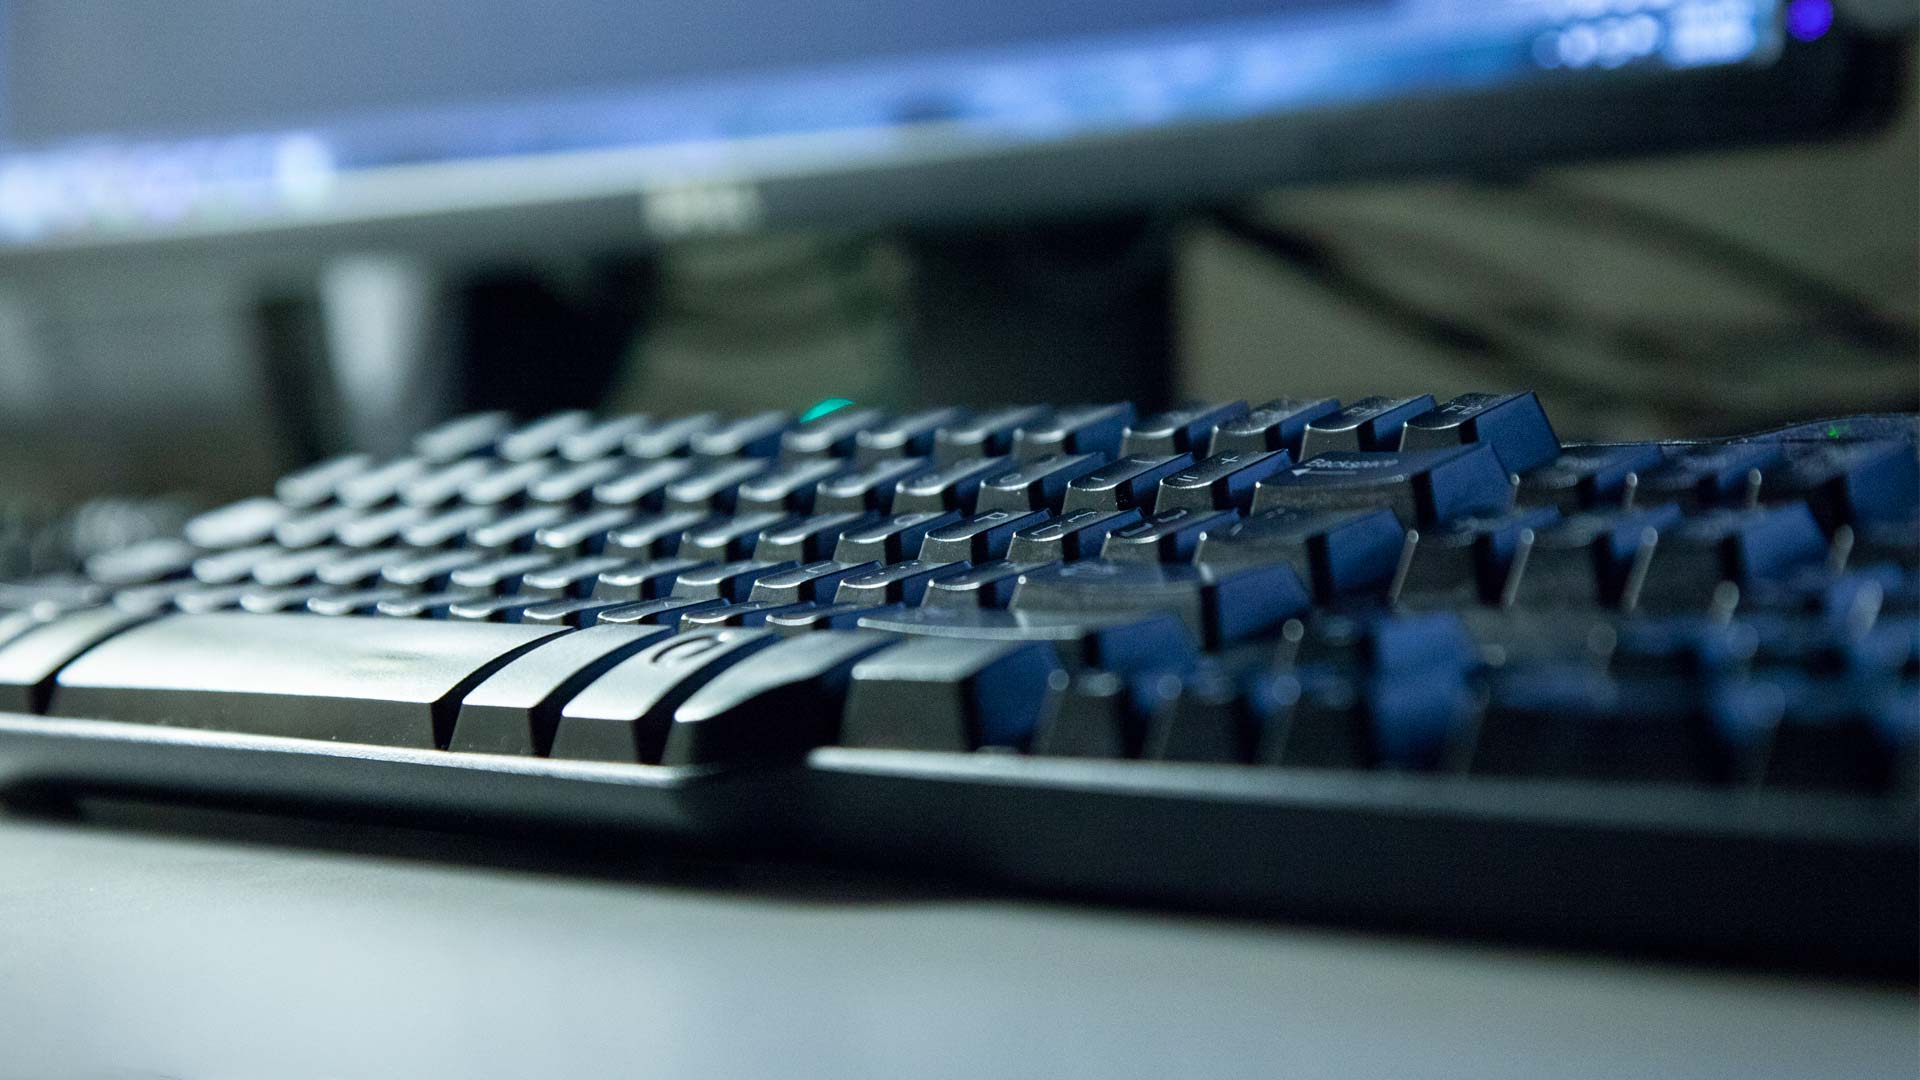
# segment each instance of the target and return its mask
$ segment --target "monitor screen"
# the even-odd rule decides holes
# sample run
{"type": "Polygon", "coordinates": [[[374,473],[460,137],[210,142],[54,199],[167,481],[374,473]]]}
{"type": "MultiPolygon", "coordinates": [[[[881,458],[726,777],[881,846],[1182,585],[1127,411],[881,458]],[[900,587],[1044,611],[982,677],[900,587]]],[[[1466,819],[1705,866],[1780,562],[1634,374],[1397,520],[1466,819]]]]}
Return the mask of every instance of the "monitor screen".
{"type": "Polygon", "coordinates": [[[1034,146],[1071,145],[1144,132],[1492,88],[1771,62],[1785,47],[1826,34],[1834,14],[1829,0],[983,0],[970,4],[740,0],[460,0],[191,0],[153,5],[104,0],[0,0],[0,245],[29,246],[422,215],[625,194],[660,233],[698,217],[749,224],[765,212],[755,185],[797,175],[848,175],[904,163],[980,160],[1034,146]]]}

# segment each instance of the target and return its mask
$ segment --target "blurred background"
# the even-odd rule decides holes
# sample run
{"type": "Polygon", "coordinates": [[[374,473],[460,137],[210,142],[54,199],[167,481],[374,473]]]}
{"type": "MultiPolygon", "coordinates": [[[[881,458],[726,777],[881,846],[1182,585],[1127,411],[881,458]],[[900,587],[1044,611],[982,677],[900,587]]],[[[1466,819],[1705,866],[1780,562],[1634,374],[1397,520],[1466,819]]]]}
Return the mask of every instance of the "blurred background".
{"type": "Polygon", "coordinates": [[[1039,4],[1028,24],[989,4],[980,18],[819,9],[790,27],[750,2],[705,6],[634,29],[622,6],[573,0],[545,13],[499,0],[438,12],[436,4],[135,5],[14,0],[0,6],[0,233],[0,529],[19,529],[100,495],[155,499],[127,518],[109,504],[82,525],[116,539],[147,519],[257,491],[291,467],[353,446],[392,451],[415,429],[462,409],[797,410],[829,395],[884,405],[1127,398],[1155,402],[1536,388],[1568,439],[1736,433],[1791,419],[1914,407],[1920,400],[1920,96],[1903,73],[1915,39],[1908,5],[1758,0],[1427,0],[1186,6],[1039,4]],[[611,94],[643,66],[656,113],[696,91],[787,95],[749,139],[688,134],[637,183],[617,157],[611,94]],[[284,206],[187,205],[181,162],[242,158],[269,132],[284,206]],[[1271,31],[1265,96],[1189,117],[1181,93],[1217,86],[1198,43],[1248,39],[1271,31]],[[400,209],[325,201],[373,145],[386,169],[442,156],[455,167],[409,173],[400,209]],[[1309,54],[1329,72],[1391,64],[1396,78],[1307,93],[1309,54]],[[1751,73],[1722,93],[1661,76],[1710,67],[1751,73]],[[865,131],[884,83],[888,140],[808,138],[865,131]],[[1489,58],[1511,54],[1532,80],[1510,93],[1489,58]],[[1008,104],[1015,61],[1051,71],[1008,104]],[[774,43],[804,36],[807,82],[774,43]],[[784,200],[783,177],[831,178],[784,200]],[[1842,29],[1871,37],[1837,62],[1842,29]],[[526,159],[527,169],[472,172],[479,164],[526,159]]]}

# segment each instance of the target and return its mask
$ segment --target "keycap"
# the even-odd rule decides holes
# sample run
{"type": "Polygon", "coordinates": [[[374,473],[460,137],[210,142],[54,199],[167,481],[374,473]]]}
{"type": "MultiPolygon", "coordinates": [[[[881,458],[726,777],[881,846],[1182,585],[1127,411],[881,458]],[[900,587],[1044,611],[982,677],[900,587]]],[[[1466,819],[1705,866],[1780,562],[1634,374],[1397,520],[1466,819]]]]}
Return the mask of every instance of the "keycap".
{"type": "Polygon", "coordinates": [[[765,411],[707,428],[692,435],[688,446],[695,457],[715,460],[740,457],[771,458],[778,452],[783,433],[791,427],[793,420],[790,414],[780,411],[765,411]]]}
{"type": "Polygon", "coordinates": [[[1310,421],[1304,431],[1296,459],[1304,462],[1326,452],[1389,451],[1398,449],[1402,428],[1407,421],[1435,408],[1436,402],[1430,394],[1410,398],[1368,397],[1310,421]]]}
{"type": "Polygon", "coordinates": [[[1053,679],[1060,692],[1048,715],[1043,716],[1033,736],[1032,753],[1043,757],[1138,758],[1155,715],[1172,707],[1180,681],[1173,674],[1159,673],[1128,677],[1109,671],[1090,671],[1053,679]]]}
{"type": "Polygon", "coordinates": [[[1565,511],[1600,508],[1620,504],[1632,481],[1637,493],[1638,477],[1664,464],[1665,454],[1656,443],[1630,443],[1611,445],[1567,446],[1553,463],[1523,473],[1517,500],[1523,505],[1557,507],[1565,511]]]}
{"type": "Polygon", "coordinates": [[[429,554],[410,552],[405,560],[385,567],[380,574],[382,580],[397,587],[434,591],[445,589],[450,583],[451,574],[464,568],[477,565],[488,560],[488,556],[483,552],[471,549],[457,549],[429,554]]]}
{"type": "Polygon", "coordinates": [[[763,530],[756,541],[752,554],[755,559],[772,562],[813,562],[829,557],[836,547],[840,537],[847,529],[873,520],[871,516],[861,513],[834,513],[787,520],[763,530]]]}
{"type": "Polygon", "coordinates": [[[95,555],[86,560],[84,566],[86,576],[104,586],[117,589],[186,575],[202,552],[199,548],[183,540],[163,537],[142,541],[116,550],[95,555]]]}
{"type": "Polygon", "coordinates": [[[460,488],[460,500],[468,505],[502,507],[517,506],[526,500],[528,489],[535,483],[557,471],[553,459],[537,458],[530,460],[496,464],[486,473],[470,480],[460,488]]]}
{"type": "Polygon", "coordinates": [[[1122,437],[1137,416],[1131,403],[1102,404],[1061,408],[1045,419],[1020,427],[1014,434],[1011,455],[1015,461],[1033,461],[1052,456],[1100,453],[1110,457],[1117,456],[1122,437]]]}
{"type": "Polygon", "coordinates": [[[1048,704],[1051,678],[1061,669],[1053,649],[1042,643],[911,640],[864,658],[853,667],[838,742],[849,747],[965,752],[986,746],[1017,748],[1026,745],[1048,704]]]}
{"type": "Polygon", "coordinates": [[[1234,763],[1252,761],[1263,734],[1286,718],[1299,696],[1299,683],[1289,676],[1266,672],[1238,680],[1216,669],[1204,669],[1186,676],[1177,701],[1149,718],[1149,726],[1142,756],[1154,760],[1234,763]]]}
{"type": "Polygon", "coordinates": [[[1781,461],[1784,453],[1778,444],[1758,442],[1669,448],[1666,463],[1640,475],[1637,499],[1646,503],[1676,501],[1688,509],[1718,506],[1750,506],[1760,497],[1763,474],[1781,461]]]}
{"type": "Polygon", "coordinates": [[[1704,605],[1713,599],[1720,582],[1730,582],[1744,590],[1762,581],[1781,579],[1794,568],[1820,564],[1827,556],[1827,541],[1806,503],[1751,510],[1727,510],[1688,519],[1662,534],[1641,590],[1642,602],[1665,607],[1704,605]]]}
{"type": "Polygon", "coordinates": [[[181,613],[196,614],[228,609],[237,606],[241,597],[254,586],[236,585],[206,585],[180,593],[174,597],[173,604],[181,613]]]}
{"type": "Polygon", "coordinates": [[[593,591],[603,574],[616,571],[629,565],[628,560],[618,556],[595,556],[563,562],[552,565],[529,570],[523,575],[518,593],[529,598],[583,598],[593,591]]]}
{"type": "Polygon", "coordinates": [[[1018,511],[1031,510],[1058,513],[1070,483],[1107,464],[1107,456],[1103,454],[1080,454],[1076,455],[1057,455],[1023,463],[985,478],[981,483],[976,502],[978,511],[1018,511]]]}
{"type": "Polygon", "coordinates": [[[873,462],[853,472],[845,473],[821,481],[816,488],[812,509],[817,513],[889,513],[899,484],[904,480],[931,470],[933,466],[927,459],[916,458],[889,458],[873,462]]]}
{"type": "Polygon", "coordinates": [[[527,497],[531,502],[584,508],[594,501],[593,494],[599,486],[631,472],[635,464],[627,458],[605,457],[570,465],[548,473],[528,486],[527,497]]]}
{"type": "Polygon", "coordinates": [[[1536,533],[1559,522],[1559,511],[1551,507],[1537,507],[1504,514],[1463,518],[1441,528],[1417,530],[1410,538],[1414,546],[1396,601],[1412,605],[1443,606],[1478,603],[1502,604],[1516,557],[1523,549],[1530,553],[1536,533]]]}
{"type": "Polygon", "coordinates": [[[332,741],[429,748],[445,746],[464,693],[549,632],[514,626],[446,623],[428,633],[396,620],[218,613],[171,616],[128,629],[85,652],[57,676],[52,705],[56,715],[164,724],[332,741]]]}
{"type": "Polygon", "coordinates": [[[753,663],[730,666],[699,688],[674,710],[660,761],[668,765],[693,765],[797,756],[812,748],[836,742],[851,670],[860,661],[896,644],[889,635],[855,630],[822,632],[781,639],[755,654],[753,663]]]}
{"type": "Polygon", "coordinates": [[[1278,629],[1286,620],[1306,612],[1311,605],[1307,590],[1291,566],[1277,563],[1217,571],[1201,567],[1090,560],[1081,562],[1038,568],[1020,576],[1011,600],[1011,610],[1069,616],[1089,614],[1141,614],[1164,610],[1176,614],[1196,640],[1213,650],[1278,629]]]}
{"type": "Polygon", "coordinates": [[[1896,521],[1910,518],[1920,511],[1920,467],[1913,444],[1887,441],[1791,448],[1787,460],[1766,474],[1762,493],[1769,502],[1806,500],[1825,530],[1831,532],[1841,525],[1857,525],[1867,521],[1896,521]]]}
{"type": "Polygon", "coordinates": [[[283,520],[273,528],[273,541],[284,548],[292,549],[313,547],[332,540],[338,527],[361,516],[364,511],[356,507],[335,505],[326,507],[283,520]]]}
{"type": "Polygon", "coordinates": [[[985,478],[1005,471],[1007,460],[1002,458],[972,458],[955,462],[899,480],[891,505],[894,514],[951,510],[970,514],[976,505],[980,485],[985,478]]]}
{"type": "Polygon", "coordinates": [[[830,601],[841,582],[847,578],[860,576],[880,568],[877,562],[846,563],[830,560],[820,560],[796,566],[786,570],[763,576],[756,580],[748,597],[749,602],[788,605],[818,600],[830,601]]]}
{"type": "Polygon", "coordinates": [[[1191,561],[1197,549],[1200,537],[1208,531],[1223,531],[1238,521],[1240,517],[1232,511],[1199,511],[1177,508],[1167,509],[1108,533],[1099,553],[1101,558],[1117,561],[1178,563],[1191,561]]]}
{"type": "Polygon", "coordinates": [[[270,538],[275,527],[294,515],[297,508],[302,509],[323,502],[323,498],[299,507],[292,503],[261,497],[241,500],[196,516],[184,525],[182,535],[187,542],[199,548],[214,550],[243,547],[258,544],[270,538]]]}
{"type": "Polygon", "coordinates": [[[1595,511],[1569,516],[1559,523],[1538,531],[1514,590],[1517,597],[1528,605],[1547,606],[1596,602],[1607,606],[1635,607],[1652,550],[1664,531],[1677,525],[1683,519],[1678,506],[1666,504],[1629,511],[1595,511]]]}
{"type": "Polygon", "coordinates": [[[330,593],[308,599],[305,606],[309,613],[322,616],[335,617],[376,614],[379,603],[409,596],[409,590],[389,586],[381,588],[362,588],[330,593]]]}
{"type": "Polygon", "coordinates": [[[1120,510],[1082,509],[1065,513],[1056,518],[1018,530],[1009,542],[1007,556],[1009,561],[1023,563],[1044,563],[1056,561],[1070,561],[1097,556],[1110,533],[1141,521],[1140,511],[1132,509],[1120,510]]]}
{"type": "Polygon", "coordinates": [[[1137,509],[1144,513],[1154,510],[1153,499],[1161,480],[1194,466],[1192,455],[1183,454],[1164,458],[1129,457],[1120,459],[1077,478],[1069,484],[1063,503],[1063,513],[1085,510],[1106,511],[1137,509]]]}
{"type": "Polygon", "coordinates": [[[47,713],[55,676],[88,649],[154,617],[150,613],[126,611],[112,606],[65,613],[51,620],[32,619],[32,626],[20,630],[0,647],[0,712],[47,713]]]}
{"type": "Polygon", "coordinates": [[[669,458],[638,465],[595,485],[592,492],[593,501],[597,504],[610,507],[641,508],[658,511],[664,502],[668,487],[691,473],[694,467],[690,461],[669,458]]]}
{"type": "Polygon", "coordinates": [[[577,410],[566,410],[538,419],[500,436],[495,443],[495,450],[499,457],[509,462],[525,462],[555,454],[564,438],[587,430],[593,420],[590,414],[577,410]]]}
{"type": "Polygon", "coordinates": [[[844,459],[852,456],[859,436],[867,431],[882,428],[887,423],[885,414],[875,408],[843,407],[791,427],[781,435],[779,459],[789,463],[828,459],[844,459]]]}
{"type": "Polygon", "coordinates": [[[599,614],[625,605],[624,601],[576,597],[537,600],[522,609],[518,621],[530,626],[569,627],[577,628],[595,625],[599,614]]]}
{"type": "Polygon", "coordinates": [[[827,458],[816,460],[802,460],[785,464],[741,484],[737,492],[736,509],[741,514],[773,512],[805,514],[811,511],[819,482],[846,471],[847,465],[838,459],[827,458]]]}
{"type": "Polygon", "coordinates": [[[487,412],[466,415],[449,420],[415,437],[411,446],[415,454],[430,461],[442,463],[491,449],[496,439],[511,427],[512,418],[503,412],[487,412]]]}
{"type": "Polygon", "coordinates": [[[1038,512],[984,511],[977,515],[926,532],[916,557],[927,562],[987,562],[1004,556],[1014,534],[1024,528],[1043,523],[1048,516],[1038,512]]]}
{"type": "Polygon", "coordinates": [[[402,485],[397,492],[400,501],[411,506],[437,507],[454,501],[466,485],[490,474],[496,467],[496,462],[487,458],[468,458],[437,467],[402,485]]]}
{"type": "Polygon", "coordinates": [[[257,584],[270,588],[279,588],[314,580],[319,570],[332,563],[341,561],[357,553],[350,549],[336,546],[296,549],[262,560],[253,566],[252,577],[257,584]]]}
{"type": "Polygon", "coordinates": [[[1331,452],[1277,472],[1258,483],[1252,502],[1255,513],[1280,508],[1308,511],[1345,510],[1387,506],[1409,526],[1431,527],[1464,517],[1505,512],[1513,501],[1509,474],[1489,446],[1474,445],[1448,450],[1361,453],[1331,452]]]}
{"type": "Polygon", "coordinates": [[[341,482],[370,468],[374,462],[367,454],[349,454],[324,460],[281,478],[274,486],[274,497],[284,506],[295,509],[307,509],[331,500],[341,482]]]}
{"type": "Polygon", "coordinates": [[[1206,458],[1161,480],[1153,505],[1156,513],[1179,509],[1201,512],[1212,510],[1247,509],[1253,499],[1256,483],[1290,467],[1293,459],[1284,451],[1225,453],[1206,458]]]}
{"type": "Polygon", "coordinates": [[[1431,411],[1407,420],[1398,446],[1401,451],[1415,451],[1478,444],[1489,445],[1509,473],[1519,474],[1550,464],[1559,457],[1560,444],[1535,394],[1531,391],[1514,394],[1473,393],[1461,395],[1431,411]]]}
{"type": "Polygon", "coordinates": [[[928,533],[963,520],[961,515],[953,512],[929,511],[898,514],[857,524],[842,531],[832,554],[833,560],[846,563],[868,562],[893,563],[916,557],[928,533]]]}
{"type": "Polygon", "coordinates": [[[532,549],[540,531],[567,520],[568,510],[555,506],[535,506],[501,517],[496,517],[470,529],[466,535],[467,544],[476,549],[503,556],[532,549]]]}
{"type": "Polygon", "coordinates": [[[1043,406],[1019,406],[991,410],[936,430],[931,456],[933,463],[941,466],[969,458],[995,457],[1004,456],[1010,451],[1015,432],[1022,427],[1041,424],[1046,420],[1050,410],[1043,406]]]}
{"type": "MultiPolygon", "coordinates": [[[[322,584],[346,588],[364,588],[377,584],[388,569],[418,561],[418,553],[406,549],[392,548],[362,552],[323,566],[316,573],[316,577],[322,584]]],[[[397,581],[388,585],[400,585],[397,581]]]]}
{"type": "Polygon", "coordinates": [[[592,597],[630,602],[666,597],[680,573],[710,565],[710,560],[670,557],[636,562],[625,562],[615,568],[601,572],[592,587],[592,597]]]}
{"type": "Polygon", "coordinates": [[[941,563],[913,560],[884,566],[842,579],[833,596],[834,603],[876,606],[891,604],[919,604],[930,582],[965,571],[968,567],[963,563],[941,563]]]}
{"type": "Polygon", "coordinates": [[[559,456],[567,461],[583,463],[616,455],[622,450],[628,436],[645,431],[655,422],[648,414],[629,414],[605,419],[563,437],[557,445],[559,456]]]}
{"type": "MultiPolygon", "coordinates": [[[[172,608],[181,595],[204,590],[205,586],[190,578],[177,578],[149,584],[120,589],[113,594],[110,602],[120,610],[142,613],[156,613],[172,608]]],[[[19,628],[52,618],[58,614],[58,609],[41,608],[0,613],[0,644],[10,638],[19,628]]]]}
{"type": "Polygon", "coordinates": [[[347,547],[365,549],[398,542],[404,530],[425,521],[433,515],[428,508],[402,505],[369,513],[341,524],[335,531],[336,540],[347,547]]]}
{"type": "Polygon", "coordinates": [[[770,463],[763,458],[742,458],[718,461],[698,468],[693,472],[666,486],[664,505],[668,512],[700,511],[710,513],[732,513],[741,484],[767,471],[770,463]]]}
{"type": "Polygon", "coordinates": [[[758,627],[766,625],[768,619],[777,614],[787,613],[815,606],[807,603],[787,603],[749,600],[745,602],[726,604],[710,608],[689,611],[681,615],[677,628],[683,633],[701,629],[725,627],[758,627]]]}
{"type": "Polygon", "coordinates": [[[498,521],[504,515],[497,508],[461,506],[446,510],[405,529],[401,534],[401,542],[410,548],[423,549],[443,548],[464,542],[468,534],[482,526],[498,521]]]}
{"type": "Polygon", "coordinates": [[[622,447],[630,457],[646,460],[683,457],[690,453],[690,444],[695,436],[720,425],[720,417],[715,413],[701,413],[659,422],[628,434],[622,447]]]}
{"type": "Polygon", "coordinates": [[[659,763],[674,710],[700,687],[724,671],[782,639],[765,629],[722,629],[679,634],[654,643],[622,660],[580,690],[562,707],[550,749],[551,757],[632,762],[659,763]]]}
{"type": "Polygon", "coordinates": [[[723,563],[715,563],[684,571],[676,579],[671,595],[676,598],[721,599],[729,602],[747,600],[753,586],[762,576],[792,568],[792,563],[767,563],[750,559],[723,563]]]}
{"type": "Polygon", "coordinates": [[[1259,513],[1216,534],[1210,530],[1201,537],[1194,562],[1222,570],[1284,562],[1311,586],[1316,600],[1326,603],[1353,596],[1383,593],[1397,572],[1405,541],[1405,531],[1391,510],[1307,511],[1283,508],[1259,513]]]}
{"type": "Polygon", "coordinates": [[[535,532],[533,549],[563,555],[591,556],[607,550],[609,536],[615,531],[630,528],[637,518],[631,511],[619,507],[582,513],[540,528],[535,532]]]}
{"type": "Polygon", "coordinates": [[[786,636],[823,631],[856,629],[861,618],[900,610],[897,606],[872,606],[849,604],[823,604],[816,603],[789,606],[767,614],[764,626],[786,636]]]}
{"type": "Polygon", "coordinates": [[[488,593],[514,593],[519,591],[524,575],[555,565],[558,560],[552,553],[536,552],[494,557],[486,561],[453,570],[449,577],[449,586],[455,590],[476,590],[488,593]]]}
{"type": "Polygon", "coordinates": [[[689,598],[668,596],[604,609],[596,616],[599,625],[657,625],[676,627],[685,613],[728,606],[728,601],[714,597],[689,598]]]}
{"type": "Polygon", "coordinates": [[[687,531],[698,527],[708,520],[709,515],[698,511],[686,511],[661,515],[642,516],[627,525],[609,532],[604,549],[608,554],[619,554],[638,559],[676,555],[682,539],[687,531]]]}
{"type": "Polygon", "coordinates": [[[1117,456],[1140,456],[1163,457],[1191,452],[1196,458],[1208,456],[1208,446],[1217,428],[1226,423],[1245,417],[1249,413],[1245,401],[1190,405],[1152,415],[1129,425],[1117,456]]]}
{"type": "Polygon", "coordinates": [[[978,564],[960,573],[930,581],[921,601],[925,607],[951,607],[963,609],[1006,608],[1021,575],[1037,565],[996,560],[978,564]]]}
{"type": "Polygon", "coordinates": [[[312,599],[333,594],[337,589],[310,581],[278,585],[257,585],[241,592],[237,602],[239,607],[248,612],[262,614],[303,610],[312,599]]]}
{"type": "Polygon", "coordinates": [[[521,755],[546,755],[563,707],[585,686],[633,654],[664,639],[670,632],[662,626],[592,626],[580,631],[551,637],[515,657],[467,692],[461,702],[449,747],[453,751],[521,755]]]}
{"type": "Polygon", "coordinates": [[[375,612],[388,618],[447,620],[455,608],[465,604],[493,598],[480,590],[451,588],[439,592],[413,593],[403,597],[382,600],[375,605],[375,612]]]}
{"type": "Polygon", "coordinates": [[[1256,406],[1243,416],[1222,422],[1207,445],[1205,452],[1209,455],[1232,453],[1286,450],[1297,460],[1301,459],[1302,440],[1310,423],[1338,412],[1341,407],[1336,399],[1276,399],[1256,406]]]}
{"type": "Polygon", "coordinates": [[[363,508],[375,506],[395,498],[402,487],[425,474],[438,463],[419,456],[411,456],[395,459],[369,468],[341,481],[335,488],[335,500],[344,506],[363,508]]]}
{"type": "Polygon", "coordinates": [[[856,465],[863,468],[884,460],[895,458],[926,458],[931,453],[936,432],[942,428],[962,425],[967,415],[965,410],[954,408],[938,408],[900,416],[857,433],[853,457],[856,465]]]}
{"type": "Polygon", "coordinates": [[[880,612],[860,618],[861,627],[912,636],[992,642],[1043,642],[1052,645],[1064,666],[1119,671],[1180,668],[1193,662],[1195,642],[1176,616],[1163,611],[1141,616],[1093,614],[1076,616],[951,608],[924,607],[880,612]]]}
{"type": "Polygon", "coordinates": [[[780,512],[760,512],[713,518],[685,530],[676,551],[681,557],[722,561],[742,559],[751,557],[763,532],[777,527],[789,520],[789,516],[780,512]]]}

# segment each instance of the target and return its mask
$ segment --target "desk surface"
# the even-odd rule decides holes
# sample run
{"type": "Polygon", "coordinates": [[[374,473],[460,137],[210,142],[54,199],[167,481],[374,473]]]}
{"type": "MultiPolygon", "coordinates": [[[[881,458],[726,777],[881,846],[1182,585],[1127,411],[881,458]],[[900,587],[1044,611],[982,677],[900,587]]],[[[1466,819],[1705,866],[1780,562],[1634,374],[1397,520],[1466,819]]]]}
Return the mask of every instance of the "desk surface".
{"type": "Polygon", "coordinates": [[[572,1076],[1071,1077],[1597,1077],[1912,1077],[1920,1063],[1920,1011],[1904,991],[1465,945],[904,889],[810,871],[652,869],[616,878],[585,876],[429,833],[385,839],[372,857],[341,826],[264,839],[247,827],[169,828],[0,818],[0,1078],[568,1077],[572,1076]]]}

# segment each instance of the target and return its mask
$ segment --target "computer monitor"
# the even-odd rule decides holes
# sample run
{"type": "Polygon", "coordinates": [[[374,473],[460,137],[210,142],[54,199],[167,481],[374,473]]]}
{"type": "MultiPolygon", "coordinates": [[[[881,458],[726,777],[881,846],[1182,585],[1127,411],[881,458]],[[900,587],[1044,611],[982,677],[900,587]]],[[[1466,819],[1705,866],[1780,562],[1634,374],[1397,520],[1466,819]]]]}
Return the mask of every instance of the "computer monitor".
{"type": "Polygon", "coordinates": [[[644,6],[612,0],[182,0],[158,5],[95,0],[0,0],[0,261],[158,241],[281,244],[296,229],[303,247],[424,241],[494,244],[509,236],[597,247],[808,223],[981,221],[1185,202],[1299,180],[1439,169],[1507,169],[1545,159],[1829,132],[1872,112],[1888,80],[1861,75],[1887,57],[1826,0],[985,0],[964,4],[888,3],[883,0],[674,0],[644,6]]]}

